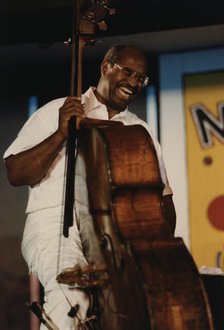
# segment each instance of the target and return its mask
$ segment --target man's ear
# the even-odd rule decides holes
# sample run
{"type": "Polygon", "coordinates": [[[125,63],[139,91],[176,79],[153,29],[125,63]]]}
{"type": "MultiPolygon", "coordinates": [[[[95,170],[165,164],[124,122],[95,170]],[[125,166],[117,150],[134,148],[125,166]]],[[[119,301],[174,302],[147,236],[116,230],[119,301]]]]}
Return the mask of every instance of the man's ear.
{"type": "Polygon", "coordinates": [[[105,60],[101,63],[101,75],[104,76],[105,76],[106,73],[109,65],[111,63],[109,61],[105,60]]]}

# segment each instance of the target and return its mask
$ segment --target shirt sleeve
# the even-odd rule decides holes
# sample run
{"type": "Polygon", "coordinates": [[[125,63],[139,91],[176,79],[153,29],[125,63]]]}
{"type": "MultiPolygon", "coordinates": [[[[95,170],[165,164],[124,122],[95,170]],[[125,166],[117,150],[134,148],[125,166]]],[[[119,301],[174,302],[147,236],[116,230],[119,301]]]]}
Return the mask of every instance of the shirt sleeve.
{"type": "Polygon", "coordinates": [[[31,148],[42,141],[46,135],[45,129],[43,124],[38,116],[32,116],[25,124],[22,128],[18,134],[16,138],[5,152],[3,156],[4,160],[5,159],[11,155],[14,155],[21,152],[31,148]]]}
{"type": "Polygon", "coordinates": [[[5,159],[11,155],[14,155],[21,152],[29,149],[41,142],[49,136],[54,133],[57,128],[58,124],[58,111],[61,105],[63,104],[64,98],[54,100],[48,103],[35,112],[26,122],[18,134],[16,138],[5,152],[2,159],[5,159]]]}

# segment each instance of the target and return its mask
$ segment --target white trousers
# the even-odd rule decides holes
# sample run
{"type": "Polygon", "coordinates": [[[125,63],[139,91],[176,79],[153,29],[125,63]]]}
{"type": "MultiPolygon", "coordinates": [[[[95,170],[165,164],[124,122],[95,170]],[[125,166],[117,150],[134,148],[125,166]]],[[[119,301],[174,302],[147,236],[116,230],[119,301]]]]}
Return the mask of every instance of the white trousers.
{"type": "MultiPolygon", "coordinates": [[[[65,284],[59,284],[56,280],[56,276],[64,269],[72,267],[77,264],[86,265],[87,263],[82,251],[82,245],[80,239],[79,232],[76,223],[69,229],[69,237],[65,238],[62,234],[63,224],[63,207],[52,208],[30,213],[27,218],[22,243],[22,253],[28,265],[30,272],[37,276],[44,288],[45,296],[44,309],[60,330],[71,330],[76,329],[75,320],[67,315],[73,305],[79,304],[80,308],[78,315],[79,318],[84,319],[89,305],[89,300],[83,291],[72,288],[65,284]]],[[[47,328],[43,325],[41,325],[41,330],[47,328]]]]}

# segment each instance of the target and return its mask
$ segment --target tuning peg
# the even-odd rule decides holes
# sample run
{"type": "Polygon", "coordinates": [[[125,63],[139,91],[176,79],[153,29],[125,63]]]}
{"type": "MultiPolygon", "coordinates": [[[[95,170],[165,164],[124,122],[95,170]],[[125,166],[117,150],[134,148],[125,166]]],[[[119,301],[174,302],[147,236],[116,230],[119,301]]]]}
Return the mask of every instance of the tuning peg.
{"type": "Polygon", "coordinates": [[[116,9],[114,8],[110,8],[109,11],[109,15],[114,15],[116,13],[116,9]]]}
{"type": "Polygon", "coordinates": [[[72,40],[70,36],[65,42],[64,40],[64,44],[67,46],[71,46],[72,42],[72,40]]]}
{"type": "Polygon", "coordinates": [[[106,21],[102,21],[98,23],[97,23],[100,30],[102,31],[106,31],[107,30],[107,26],[105,22],[106,21]]]}

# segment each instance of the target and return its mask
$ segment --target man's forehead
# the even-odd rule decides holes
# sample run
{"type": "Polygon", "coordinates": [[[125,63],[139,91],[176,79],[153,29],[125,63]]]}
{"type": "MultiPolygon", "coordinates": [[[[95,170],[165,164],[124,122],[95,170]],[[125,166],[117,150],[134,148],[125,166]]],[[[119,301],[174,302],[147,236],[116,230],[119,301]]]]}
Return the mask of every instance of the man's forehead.
{"type": "Polygon", "coordinates": [[[147,62],[145,57],[143,53],[137,49],[135,48],[130,47],[126,47],[119,53],[118,60],[123,62],[121,63],[124,64],[128,62],[134,62],[139,65],[145,68],[146,71],[147,67],[147,62]]]}

